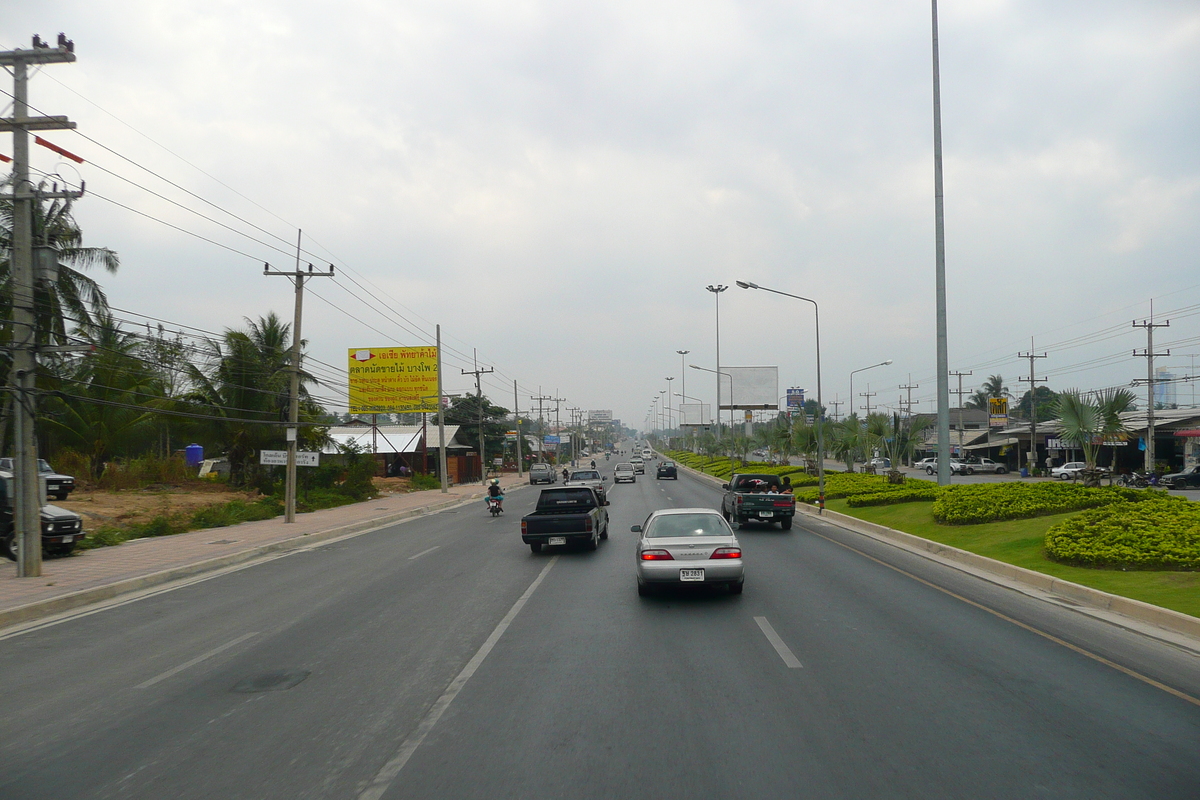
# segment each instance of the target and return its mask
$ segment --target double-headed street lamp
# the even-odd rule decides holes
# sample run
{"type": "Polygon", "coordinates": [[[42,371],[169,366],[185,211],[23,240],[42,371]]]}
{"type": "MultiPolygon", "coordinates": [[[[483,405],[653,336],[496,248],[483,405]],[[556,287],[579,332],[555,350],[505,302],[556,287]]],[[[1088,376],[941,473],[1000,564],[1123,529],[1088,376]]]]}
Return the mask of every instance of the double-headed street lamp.
{"type": "Polygon", "coordinates": [[[819,513],[823,513],[825,506],[825,484],[824,461],[825,455],[823,435],[824,410],[823,405],[821,371],[819,327],[819,307],[816,301],[809,298],[765,287],[749,282],[737,281],[738,286],[745,289],[759,289],[811,303],[814,307],[815,338],[818,412],[817,416],[818,486],[819,513]]]}

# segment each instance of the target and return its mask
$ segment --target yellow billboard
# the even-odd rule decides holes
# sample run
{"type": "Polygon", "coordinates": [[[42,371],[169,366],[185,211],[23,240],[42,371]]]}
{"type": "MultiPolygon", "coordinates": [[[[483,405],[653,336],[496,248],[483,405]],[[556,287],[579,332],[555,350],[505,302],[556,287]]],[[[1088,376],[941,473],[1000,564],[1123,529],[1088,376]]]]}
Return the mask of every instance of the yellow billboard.
{"type": "Polygon", "coordinates": [[[348,350],[348,374],[349,414],[429,412],[437,412],[438,374],[438,354],[436,346],[414,347],[353,348],[348,350]]]}

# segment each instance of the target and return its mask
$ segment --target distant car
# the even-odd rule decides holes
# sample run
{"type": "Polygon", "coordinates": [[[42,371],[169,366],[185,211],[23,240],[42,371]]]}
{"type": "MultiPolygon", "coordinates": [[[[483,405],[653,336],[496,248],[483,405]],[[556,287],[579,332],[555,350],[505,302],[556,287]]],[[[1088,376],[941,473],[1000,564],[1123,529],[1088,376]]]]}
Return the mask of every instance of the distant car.
{"type": "Polygon", "coordinates": [[[914,468],[926,471],[929,474],[933,474],[932,470],[936,470],[936,457],[928,457],[915,462],[914,468]]]}
{"type": "Polygon", "coordinates": [[[650,595],[654,589],[687,584],[726,586],[731,594],[742,594],[745,576],[741,547],[730,525],[715,510],[699,508],[660,509],[651,513],[643,524],[631,526],[631,531],[640,534],[635,553],[636,563],[636,579],[639,596],[650,595]]]}
{"type": "Polygon", "coordinates": [[[970,459],[961,463],[957,470],[965,474],[971,475],[977,472],[982,473],[1007,474],[1008,469],[1005,465],[986,458],[979,458],[977,459],[970,459]]]}
{"type": "Polygon", "coordinates": [[[891,470],[892,466],[890,459],[882,457],[876,457],[867,462],[867,467],[874,467],[877,471],[884,470],[891,470]]]}
{"type": "Polygon", "coordinates": [[[653,456],[653,452],[648,448],[644,448],[641,453],[641,457],[645,460],[650,460],[653,456]]]}
{"type": "Polygon", "coordinates": [[[570,472],[563,486],[585,486],[593,489],[600,501],[601,505],[608,505],[604,484],[606,480],[596,469],[577,469],[570,472]]]}
{"type": "Polygon", "coordinates": [[[675,463],[670,461],[663,461],[657,466],[656,473],[656,479],[670,478],[676,480],[678,479],[677,471],[677,467],[675,463]]]}
{"type": "Polygon", "coordinates": [[[634,468],[636,474],[645,474],[645,467],[643,459],[639,456],[635,456],[631,459],[631,463],[634,468]]]}
{"type": "Polygon", "coordinates": [[[636,483],[636,472],[633,464],[629,463],[618,463],[614,469],[614,483],[628,482],[632,483],[636,483]]]}
{"type": "MultiPolygon", "coordinates": [[[[926,459],[922,461],[924,468],[928,475],[932,475],[938,472],[937,458],[933,459],[926,459]]],[[[963,463],[955,459],[951,459],[950,466],[952,474],[960,471],[963,463]]]]}
{"type": "MultiPolygon", "coordinates": [[[[1051,477],[1057,478],[1061,480],[1074,480],[1079,478],[1081,473],[1087,466],[1086,462],[1074,461],[1076,462],[1068,462],[1060,466],[1051,468],[1051,477]]],[[[1096,467],[1097,473],[1103,476],[1108,474],[1112,471],[1106,467],[1096,467]]]]}
{"type": "MultiPolygon", "coordinates": [[[[46,492],[48,496],[58,500],[65,500],[75,487],[75,480],[73,476],[56,473],[47,461],[39,458],[37,461],[39,476],[45,478],[46,484],[46,492]]],[[[0,470],[12,472],[15,466],[13,457],[0,458],[0,470]]]]}
{"type": "Polygon", "coordinates": [[[543,483],[553,484],[557,482],[558,478],[558,474],[555,468],[548,464],[542,463],[534,464],[529,467],[529,483],[532,485],[543,483]]]}
{"type": "Polygon", "coordinates": [[[1200,465],[1186,468],[1180,472],[1164,475],[1160,480],[1160,484],[1168,486],[1175,489],[1184,489],[1200,487],[1200,465]]]}

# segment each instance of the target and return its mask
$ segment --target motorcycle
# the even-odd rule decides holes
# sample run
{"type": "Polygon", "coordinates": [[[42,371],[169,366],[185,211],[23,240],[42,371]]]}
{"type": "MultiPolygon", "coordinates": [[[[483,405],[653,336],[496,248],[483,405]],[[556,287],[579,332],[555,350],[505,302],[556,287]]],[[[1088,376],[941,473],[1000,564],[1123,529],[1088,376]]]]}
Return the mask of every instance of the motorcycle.
{"type": "Polygon", "coordinates": [[[503,512],[501,498],[497,497],[487,497],[487,507],[492,516],[495,517],[503,512]]]}
{"type": "Polygon", "coordinates": [[[1127,488],[1145,488],[1158,485],[1158,475],[1154,474],[1148,477],[1135,471],[1127,475],[1124,474],[1117,478],[1116,485],[1127,488]]]}

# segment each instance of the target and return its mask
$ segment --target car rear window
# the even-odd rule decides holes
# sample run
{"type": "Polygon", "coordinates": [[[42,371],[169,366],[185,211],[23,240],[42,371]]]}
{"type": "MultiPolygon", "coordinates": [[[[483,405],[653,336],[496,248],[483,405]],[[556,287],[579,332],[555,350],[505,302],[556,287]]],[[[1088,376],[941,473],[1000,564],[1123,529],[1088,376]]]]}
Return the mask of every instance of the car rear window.
{"type": "Polygon", "coordinates": [[[600,481],[600,474],[595,471],[580,471],[571,473],[570,478],[571,481],[600,481]]]}
{"type": "Polygon", "coordinates": [[[732,531],[718,514],[671,514],[661,516],[652,521],[646,534],[646,538],[666,538],[696,536],[732,536],[732,531]]]}
{"type": "Polygon", "coordinates": [[[587,488],[579,488],[550,491],[544,491],[539,498],[537,507],[538,511],[562,511],[567,512],[595,507],[595,498],[591,490],[587,488]]]}

